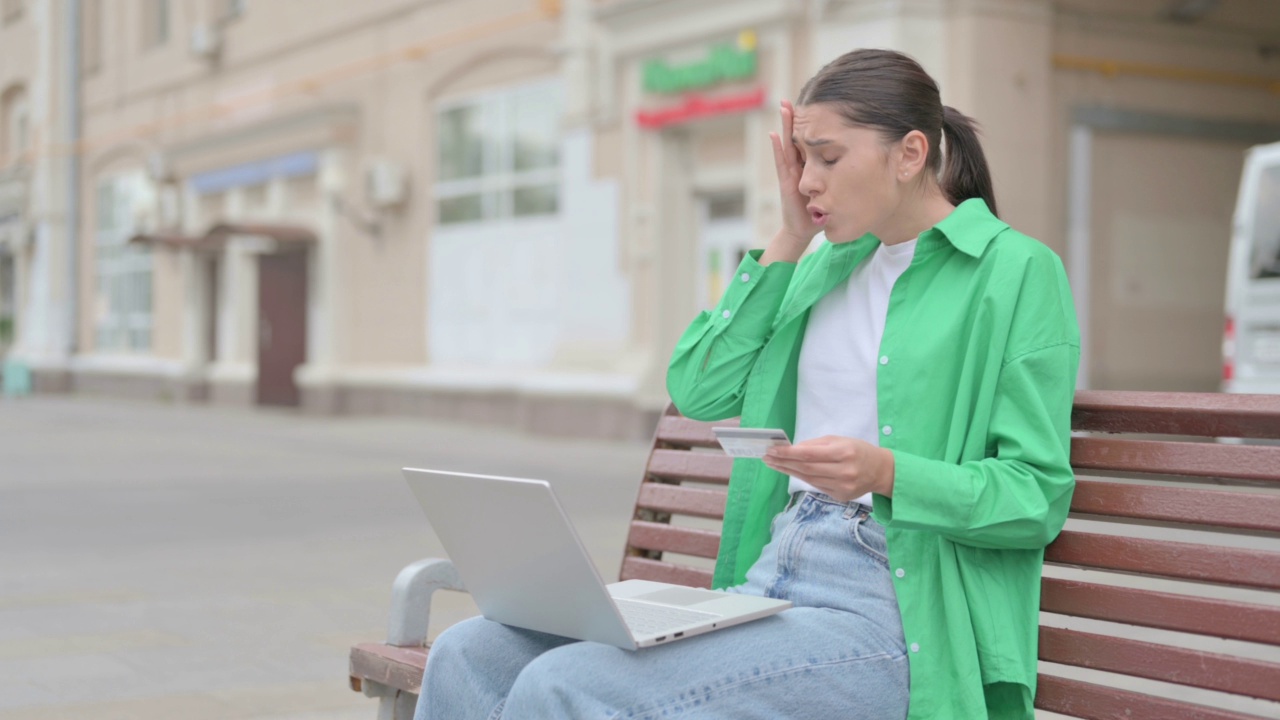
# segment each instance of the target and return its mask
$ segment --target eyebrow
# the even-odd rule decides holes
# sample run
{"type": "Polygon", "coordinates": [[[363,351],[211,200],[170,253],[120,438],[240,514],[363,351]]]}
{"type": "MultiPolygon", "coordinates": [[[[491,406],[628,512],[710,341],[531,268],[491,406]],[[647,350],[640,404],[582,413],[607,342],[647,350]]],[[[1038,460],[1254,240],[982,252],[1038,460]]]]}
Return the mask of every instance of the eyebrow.
{"type": "MultiPolygon", "coordinates": [[[[803,141],[806,146],[815,147],[833,143],[833,141],[829,139],[817,139],[815,140],[807,140],[803,141]]],[[[800,140],[794,135],[791,137],[793,144],[799,144],[800,140]]]]}

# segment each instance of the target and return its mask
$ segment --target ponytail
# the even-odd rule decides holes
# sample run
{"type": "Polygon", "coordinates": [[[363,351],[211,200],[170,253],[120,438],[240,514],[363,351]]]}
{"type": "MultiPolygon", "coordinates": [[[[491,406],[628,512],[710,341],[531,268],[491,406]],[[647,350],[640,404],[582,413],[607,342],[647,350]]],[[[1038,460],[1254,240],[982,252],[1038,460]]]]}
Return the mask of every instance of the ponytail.
{"type": "Polygon", "coordinates": [[[998,216],[991,175],[978,135],[976,122],[951,106],[944,106],[943,113],[942,129],[946,145],[940,182],[942,189],[952,203],[957,205],[970,198],[979,198],[983,199],[991,213],[998,216]]]}
{"type": "Polygon", "coordinates": [[[876,128],[886,142],[897,142],[914,130],[922,132],[930,144],[925,166],[938,178],[941,190],[951,203],[958,204],[970,198],[982,198],[993,215],[997,212],[991,174],[977,135],[976,122],[953,108],[943,106],[937,84],[915,60],[897,50],[859,49],[845,54],[829,63],[804,85],[797,99],[797,105],[831,104],[850,126],[876,128]]]}

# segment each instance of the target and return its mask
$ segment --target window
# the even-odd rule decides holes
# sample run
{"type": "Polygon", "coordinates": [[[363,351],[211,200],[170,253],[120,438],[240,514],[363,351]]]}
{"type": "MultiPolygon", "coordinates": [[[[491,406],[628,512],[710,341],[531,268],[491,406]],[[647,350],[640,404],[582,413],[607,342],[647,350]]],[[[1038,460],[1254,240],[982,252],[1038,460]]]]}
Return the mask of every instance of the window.
{"type": "Polygon", "coordinates": [[[1280,205],[1275,200],[1280,194],[1280,165],[1272,165],[1263,169],[1258,178],[1257,197],[1254,214],[1250,258],[1251,278],[1258,280],[1271,280],[1280,277],[1280,205]]]}
{"type": "Polygon", "coordinates": [[[9,117],[9,138],[7,155],[12,162],[21,159],[29,149],[30,137],[30,124],[26,104],[22,102],[16,104],[10,108],[9,117]]]}
{"type": "Polygon", "coordinates": [[[82,5],[81,28],[81,70],[86,73],[92,73],[100,69],[102,58],[102,0],[84,0],[82,5]]]}
{"type": "Polygon", "coordinates": [[[560,94],[555,84],[540,84],[486,95],[468,102],[444,105],[438,114],[438,179],[436,190],[438,224],[447,225],[557,214],[559,207],[559,146],[560,94]]]}
{"type": "Polygon", "coordinates": [[[143,49],[149,49],[166,44],[169,40],[170,24],[170,0],[144,0],[143,17],[143,49]]]}
{"type": "Polygon", "coordinates": [[[0,167],[16,162],[23,158],[30,147],[30,122],[25,90],[20,86],[15,86],[0,95],[0,167]]]}
{"type": "Polygon", "coordinates": [[[96,221],[96,283],[94,301],[96,329],[96,348],[100,351],[147,351],[151,345],[152,311],[152,260],[150,250],[145,247],[127,243],[134,231],[135,210],[150,201],[151,190],[144,173],[137,171],[110,178],[99,183],[97,194],[96,221]]]}
{"type": "Polygon", "coordinates": [[[12,254],[0,248],[0,350],[4,349],[14,341],[14,318],[16,313],[15,302],[16,289],[15,284],[14,259],[12,254]]]}

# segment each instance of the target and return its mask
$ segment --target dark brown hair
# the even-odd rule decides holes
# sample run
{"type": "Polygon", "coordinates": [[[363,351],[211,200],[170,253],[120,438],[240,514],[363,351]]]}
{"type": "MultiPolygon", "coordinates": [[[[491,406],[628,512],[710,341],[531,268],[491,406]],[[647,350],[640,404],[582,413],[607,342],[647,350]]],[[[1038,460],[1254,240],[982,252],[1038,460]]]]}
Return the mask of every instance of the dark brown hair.
{"type": "Polygon", "coordinates": [[[895,50],[859,49],[845,54],[826,65],[802,87],[796,105],[830,104],[852,125],[877,129],[888,142],[896,142],[913,130],[919,130],[927,137],[929,145],[926,168],[938,175],[941,188],[951,202],[957,204],[969,198],[982,198],[994,215],[997,211],[990,171],[979,140],[975,121],[951,107],[942,105],[937,84],[913,58],[895,50]],[[946,156],[941,152],[941,141],[945,136],[946,156]]]}

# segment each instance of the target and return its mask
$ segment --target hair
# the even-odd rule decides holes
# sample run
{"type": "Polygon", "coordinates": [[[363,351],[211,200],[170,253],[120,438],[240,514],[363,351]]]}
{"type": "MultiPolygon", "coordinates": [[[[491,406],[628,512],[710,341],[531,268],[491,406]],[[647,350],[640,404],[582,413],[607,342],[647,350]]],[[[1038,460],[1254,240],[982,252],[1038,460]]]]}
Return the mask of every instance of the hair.
{"type": "Polygon", "coordinates": [[[887,142],[896,142],[913,130],[922,131],[929,143],[926,166],[937,178],[942,191],[954,205],[971,198],[982,198],[993,215],[998,212],[990,172],[978,135],[977,122],[951,107],[942,105],[937,82],[912,58],[895,50],[859,49],[847,53],[826,65],[802,87],[796,105],[830,104],[851,125],[876,129],[887,142]],[[942,151],[942,139],[946,142],[945,156],[942,151]]]}

